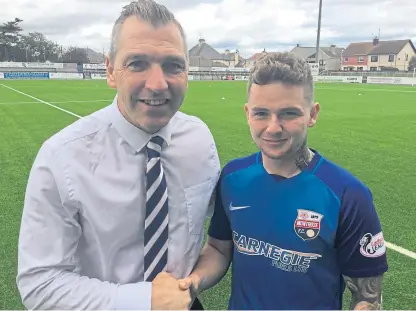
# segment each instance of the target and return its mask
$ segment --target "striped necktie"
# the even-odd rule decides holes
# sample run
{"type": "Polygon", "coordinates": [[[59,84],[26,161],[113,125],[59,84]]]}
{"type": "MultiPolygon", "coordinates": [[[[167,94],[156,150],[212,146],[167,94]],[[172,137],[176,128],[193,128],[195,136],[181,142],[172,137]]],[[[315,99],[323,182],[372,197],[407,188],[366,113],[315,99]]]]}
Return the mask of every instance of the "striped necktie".
{"type": "Polygon", "coordinates": [[[160,156],[163,140],[161,137],[157,136],[151,139],[147,145],[148,161],[146,169],[146,212],[144,238],[144,277],[145,281],[151,282],[159,272],[166,271],[167,265],[168,241],[168,202],[166,181],[162,165],[160,156]]]}

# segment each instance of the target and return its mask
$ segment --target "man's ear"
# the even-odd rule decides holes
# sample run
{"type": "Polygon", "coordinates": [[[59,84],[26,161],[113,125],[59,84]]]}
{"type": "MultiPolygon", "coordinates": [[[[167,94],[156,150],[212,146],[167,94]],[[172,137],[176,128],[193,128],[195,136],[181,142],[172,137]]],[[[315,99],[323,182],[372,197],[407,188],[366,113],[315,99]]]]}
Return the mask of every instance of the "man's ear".
{"type": "Polygon", "coordinates": [[[315,102],[312,106],[312,107],[310,111],[310,116],[308,124],[308,127],[312,127],[316,124],[320,110],[320,104],[317,102],[315,102]]]}
{"type": "Polygon", "coordinates": [[[107,54],[106,58],[105,63],[106,61],[106,69],[107,83],[110,88],[116,88],[116,84],[114,74],[114,66],[111,62],[109,57],[107,54]]]}
{"type": "Polygon", "coordinates": [[[244,106],[244,108],[247,120],[249,120],[249,109],[248,104],[247,102],[244,106]]]}

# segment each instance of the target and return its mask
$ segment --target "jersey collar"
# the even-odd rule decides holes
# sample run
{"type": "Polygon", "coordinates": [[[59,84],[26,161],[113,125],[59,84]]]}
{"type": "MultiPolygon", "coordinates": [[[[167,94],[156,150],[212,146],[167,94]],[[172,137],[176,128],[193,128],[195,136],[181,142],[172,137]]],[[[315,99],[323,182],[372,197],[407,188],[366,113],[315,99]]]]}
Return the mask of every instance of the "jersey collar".
{"type": "MultiPolygon", "coordinates": [[[[304,171],[294,177],[301,175],[302,175],[303,172],[307,172],[314,173],[318,166],[322,158],[322,155],[316,150],[312,148],[308,148],[314,153],[314,155],[311,161],[308,165],[304,170],[304,171]]],[[[263,163],[262,154],[260,150],[257,155],[257,162],[258,164],[262,164],[263,163]]],[[[273,175],[274,176],[276,180],[283,180],[292,179],[290,178],[286,178],[281,176],[273,175]]]]}

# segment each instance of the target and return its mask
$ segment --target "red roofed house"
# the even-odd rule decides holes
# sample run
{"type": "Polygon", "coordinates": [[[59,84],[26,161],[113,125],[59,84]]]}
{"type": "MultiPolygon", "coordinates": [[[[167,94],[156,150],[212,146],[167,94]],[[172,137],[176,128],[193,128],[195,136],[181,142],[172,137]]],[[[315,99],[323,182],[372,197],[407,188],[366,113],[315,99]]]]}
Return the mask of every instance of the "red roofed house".
{"type": "Polygon", "coordinates": [[[256,53],[246,60],[245,68],[252,68],[255,64],[258,58],[267,53],[265,49],[262,52],[256,53]]]}
{"type": "Polygon", "coordinates": [[[371,42],[367,42],[351,43],[343,53],[342,66],[342,70],[353,71],[382,71],[386,70],[407,71],[411,60],[413,56],[416,56],[416,50],[411,40],[400,40],[380,41],[377,37],[371,42]]]}
{"type": "Polygon", "coordinates": [[[342,70],[355,71],[368,71],[368,54],[373,48],[373,42],[360,42],[358,43],[351,43],[344,51],[342,55],[342,70]]]}

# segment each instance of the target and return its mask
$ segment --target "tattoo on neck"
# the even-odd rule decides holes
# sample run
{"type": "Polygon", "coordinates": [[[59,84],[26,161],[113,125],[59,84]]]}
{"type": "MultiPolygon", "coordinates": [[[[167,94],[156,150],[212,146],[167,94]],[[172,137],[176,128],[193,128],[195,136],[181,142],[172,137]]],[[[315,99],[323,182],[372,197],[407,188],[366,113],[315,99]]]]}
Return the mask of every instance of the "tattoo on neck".
{"type": "Polygon", "coordinates": [[[298,157],[295,159],[295,163],[298,168],[298,169],[303,170],[307,167],[311,160],[312,160],[313,154],[309,149],[307,146],[306,139],[301,148],[298,157]]]}

